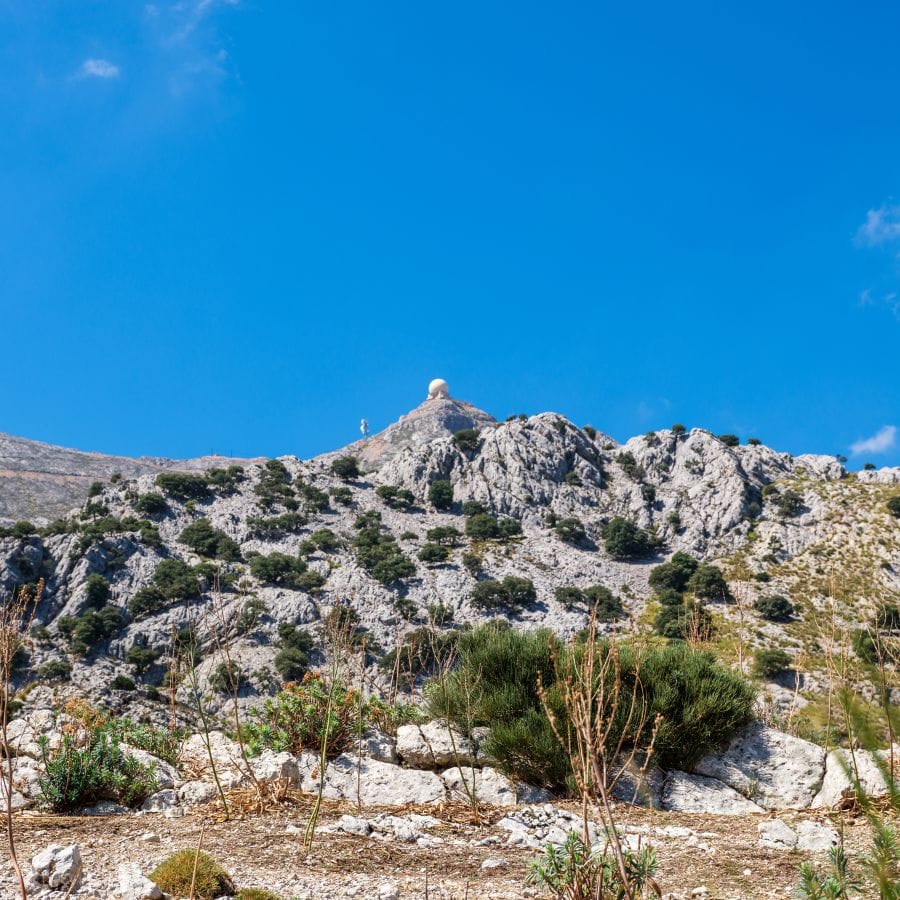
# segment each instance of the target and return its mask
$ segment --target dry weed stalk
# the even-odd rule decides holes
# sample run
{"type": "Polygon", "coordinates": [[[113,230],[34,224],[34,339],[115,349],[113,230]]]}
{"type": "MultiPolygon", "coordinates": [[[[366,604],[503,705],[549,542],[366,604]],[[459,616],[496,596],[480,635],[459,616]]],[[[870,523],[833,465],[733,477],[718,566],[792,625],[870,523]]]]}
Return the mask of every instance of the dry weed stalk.
{"type": "Polygon", "coordinates": [[[5,804],[5,821],[8,850],[22,900],[28,900],[23,874],[17,856],[13,823],[13,757],[9,747],[8,728],[12,696],[11,684],[17,655],[24,646],[26,636],[43,593],[44,579],[39,579],[33,594],[24,586],[0,606],[0,750],[6,765],[5,777],[0,778],[5,804]]]}
{"type": "MultiPolygon", "coordinates": [[[[570,645],[568,654],[563,657],[554,649],[554,663],[565,719],[561,721],[544,685],[539,682],[538,692],[554,733],[568,757],[582,804],[582,840],[585,847],[590,847],[589,808],[595,807],[603,824],[621,884],[619,898],[634,900],[622,845],[612,807],[612,791],[625,772],[632,767],[641,750],[630,740],[644,731],[648,714],[640,682],[639,664],[636,668],[633,687],[629,690],[624,681],[619,647],[614,640],[602,641],[598,639],[596,613],[592,612],[584,642],[570,645]]],[[[659,722],[657,717],[648,746],[643,751],[642,774],[649,763],[659,722]]],[[[660,894],[658,887],[651,880],[651,886],[660,894]]]]}

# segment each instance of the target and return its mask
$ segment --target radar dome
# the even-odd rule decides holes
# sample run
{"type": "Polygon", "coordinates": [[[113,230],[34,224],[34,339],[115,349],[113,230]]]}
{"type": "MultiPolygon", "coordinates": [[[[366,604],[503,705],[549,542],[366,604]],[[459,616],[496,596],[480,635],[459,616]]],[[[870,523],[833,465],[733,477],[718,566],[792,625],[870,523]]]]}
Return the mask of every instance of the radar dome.
{"type": "Polygon", "coordinates": [[[431,381],[428,387],[428,394],[427,399],[445,399],[449,397],[449,388],[447,382],[443,379],[438,378],[431,381]]]}

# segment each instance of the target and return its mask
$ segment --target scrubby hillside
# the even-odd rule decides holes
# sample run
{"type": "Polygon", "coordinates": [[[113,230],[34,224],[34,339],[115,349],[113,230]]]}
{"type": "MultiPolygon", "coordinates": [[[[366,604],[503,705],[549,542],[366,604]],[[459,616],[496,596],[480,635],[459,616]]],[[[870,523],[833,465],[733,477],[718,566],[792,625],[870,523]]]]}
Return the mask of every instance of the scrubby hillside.
{"type": "Polygon", "coordinates": [[[336,615],[355,621],[357,640],[366,644],[371,668],[408,633],[431,618],[449,629],[500,614],[528,627],[547,626],[566,636],[583,627],[590,607],[599,603],[607,628],[649,630],[659,605],[648,583],[649,571],[677,551],[721,566],[730,580],[730,595],[708,591],[705,599],[723,655],[734,659],[759,647],[785,647],[799,666],[818,667],[813,621],[837,595],[842,625],[854,626],[900,595],[900,521],[886,505],[900,490],[898,470],[850,475],[833,457],[793,457],[756,443],[740,446],[700,429],[659,431],[619,443],[550,413],[498,423],[469,405],[441,399],[427,402],[370,442],[305,462],[291,457],[194,473],[152,472],[106,484],[80,508],[38,532],[20,524],[0,539],[0,577],[5,592],[45,579],[23,681],[49,682],[117,704],[153,700],[176,642],[190,639],[206,660],[200,672],[214,676],[222,660],[215,641],[227,638],[248,699],[264,695],[302,668],[302,660],[322,661],[323,623],[336,615]],[[769,623],[752,606],[768,595],[783,595],[797,606],[793,617],[769,623]],[[130,678],[144,689],[109,693],[113,683],[127,686],[130,678]]]}

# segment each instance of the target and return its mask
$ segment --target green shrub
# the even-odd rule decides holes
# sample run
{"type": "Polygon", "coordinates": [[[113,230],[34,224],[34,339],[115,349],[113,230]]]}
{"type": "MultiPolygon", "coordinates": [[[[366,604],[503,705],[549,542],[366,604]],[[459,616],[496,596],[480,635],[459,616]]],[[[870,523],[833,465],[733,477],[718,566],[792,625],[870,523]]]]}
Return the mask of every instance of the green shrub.
{"type": "Polygon", "coordinates": [[[803,510],[803,497],[792,489],[779,490],[775,484],[768,484],[763,487],[761,494],[764,500],[774,506],[778,514],[783,518],[790,518],[798,515],[803,510]]]}
{"type": "Polygon", "coordinates": [[[668,592],[659,600],[666,600],[654,621],[654,630],[663,637],[677,641],[681,641],[693,636],[702,639],[709,639],[715,631],[711,615],[701,604],[692,601],[685,603],[680,595],[668,592]]]}
{"type": "Polygon", "coordinates": [[[196,573],[184,561],[173,559],[161,561],[155,570],[151,585],[145,587],[136,592],[128,603],[128,610],[131,615],[137,618],[156,611],[177,600],[190,600],[200,595],[200,586],[196,573]]]}
{"type": "Polygon", "coordinates": [[[396,583],[414,575],[416,571],[415,565],[402,551],[393,536],[385,532],[384,533],[377,524],[372,526],[363,525],[352,542],[358,563],[378,581],[386,586],[396,583]]]}
{"type": "Polygon", "coordinates": [[[88,605],[95,608],[99,608],[103,606],[108,602],[111,593],[109,581],[101,575],[97,573],[93,573],[87,577],[86,586],[86,598],[88,605]]]}
{"type": "Polygon", "coordinates": [[[141,678],[160,656],[160,652],[153,648],[134,645],[126,652],[126,662],[133,667],[138,676],[141,678]]]}
{"type": "Polygon", "coordinates": [[[284,900],[281,896],[266,889],[256,888],[242,888],[235,896],[235,900],[284,900]]]}
{"type": "Polygon", "coordinates": [[[212,857],[205,853],[186,848],[169,855],[148,877],[165,893],[178,897],[188,897],[194,884],[194,896],[200,900],[206,900],[234,894],[235,888],[231,878],[212,857]]]}
{"type": "Polygon", "coordinates": [[[593,441],[597,435],[597,429],[590,425],[586,425],[582,427],[582,430],[589,439],[593,441]]]}
{"type": "Polygon", "coordinates": [[[237,484],[244,480],[244,468],[238,465],[230,465],[225,469],[214,467],[209,469],[206,474],[206,480],[209,486],[214,488],[221,493],[230,493],[236,488],[237,484]]]}
{"type": "Polygon", "coordinates": [[[66,813],[107,799],[131,807],[137,807],[156,790],[157,784],[154,772],[123,752],[118,742],[102,728],[90,732],[87,747],[78,748],[70,736],[65,736],[61,746],[52,756],[48,756],[46,740],[41,747],[46,771],[39,779],[41,801],[57,812],[66,813]]]}
{"type": "Polygon", "coordinates": [[[678,437],[682,436],[686,433],[686,429],[684,425],[680,423],[677,423],[672,425],[670,429],[674,435],[678,437]]]}
{"type": "Polygon", "coordinates": [[[437,564],[445,562],[449,557],[450,553],[447,547],[434,543],[425,543],[422,547],[418,554],[418,559],[427,564],[437,564]]]}
{"type": "Polygon", "coordinates": [[[726,446],[730,448],[737,447],[740,443],[739,439],[736,435],[728,433],[717,435],[717,439],[726,446]]]}
{"type": "Polygon", "coordinates": [[[465,532],[467,536],[477,540],[485,540],[500,538],[500,529],[497,519],[492,515],[485,513],[477,513],[466,518],[465,532]]]}
{"type": "Polygon", "coordinates": [[[754,609],[759,613],[761,617],[769,621],[776,622],[789,622],[794,616],[795,610],[793,605],[787,598],[778,595],[760,596],[754,603],[754,609]]]}
{"type": "Polygon", "coordinates": [[[887,499],[886,507],[891,514],[896,518],[900,518],[900,494],[887,499]]]}
{"type": "Polygon", "coordinates": [[[462,512],[465,517],[475,516],[473,515],[483,514],[488,512],[487,507],[479,501],[475,500],[464,501],[462,505],[462,512]]]}
{"type": "Polygon", "coordinates": [[[762,649],[755,654],[753,664],[753,673],[756,677],[769,679],[777,677],[791,667],[791,658],[783,649],[762,649]]]}
{"type": "Polygon", "coordinates": [[[298,587],[301,583],[301,576],[315,574],[308,571],[308,566],[306,562],[290,555],[278,552],[274,552],[268,555],[259,555],[252,558],[250,562],[250,572],[252,576],[265,583],[289,587],[298,587]]]}
{"type": "Polygon", "coordinates": [[[120,674],[115,676],[111,684],[112,690],[131,691],[135,691],[137,687],[133,679],[123,674],[120,674]]]}
{"type": "Polygon", "coordinates": [[[447,546],[456,546],[462,536],[461,532],[456,528],[452,526],[439,526],[426,531],[426,537],[429,542],[447,546]]]}
{"type": "Polygon", "coordinates": [[[280,537],[286,534],[298,533],[307,524],[307,516],[294,511],[289,511],[280,515],[264,517],[251,516],[246,519],[250,535],[264,540],[280,537]]]}
{"type": "Polygon", "coordinates": [[[139,512],[145,515],[160,515],[168,512],[168,505],[163,495],[155,492],[150,492],[142,495],[135,501],[135,509],[139,512]]]}
{"type": "Polygon", "coordinates": [[[475,553],[467,551],[462,554],[461,560],[464,567],[469,574],[474,577],[480,574],[482,567],[482,557],[475,553]]]}
{"type": "Polygon", "coordinates": [[[570,609],[585,604],[585,597],[584,593],[580,588],[572,586],[560,586],[555,589],[555,600],[559,603],[566,609],[570,609]]]}
{"type": "Polygon", "coordinates": [[[460,451],[467,452],[474,452],[478,450],[480,444],[479,431],[473,428],[466,428],[458,431],[454,433],[453,440],[456,446],[460,451]]]}
{"type": "Polygon", "coordinates": [[[274,697],[266,700],[262,708],[252,708],[245,724],[248,749],[254,756],[268,748],[277,752],[287,751],[296,754],[306,749],[319,750],[324,738],[327,757],[337,756],[351,746],[354,725],[358,714],[356,694],[340,685],[329,686],[321,677],[308,674],[301,683],[289,684],[274,697]]]}
{"type": "Polygon", "coordinates": [[[452,483],[446,480],[436,480],[430,484],[428,492],[428,499],[434,508],[440,510],[451,510],[454,500],[454,495],[452,483]]]}
{"type": "Polygon", "coordinates": [[[270,509],[278,503],[287,506],[291,503],[296,504],[294,491],[290,483],[291,477],[287,468],[280,460],[270,459],[262,466],[258,481],[253,490],[259,499],[260,504],[266,509],[270,509]]]}
{"type": "Polygon", "coordinates": [[[762,444],[761,440],[755,437],[751,437],[746,440],[747,445],[752,446],[759,446],[762,444]]]}
{"type": "Polygon", "coordinates": [[[179,542],[189,547],[201,556],[223,560],[236,560],[240,558],[240,549],[237,543],[222,531],[213,527],[209,520],[205,518],[200,518],[183,529],[178,538],[179,542]]]}
{"type": "Polygon", "coordinates": [[[360,477],[360,471],[357,458],[353,456],[343,456],[334,460],[331,465],[332,472],[338,477],[345,481],[353,481],[360,477]]]}
{"type": "Polygon", "coordinates": [[[555,527],[555,532],[557,537],[564,542],[576,545],[583,543],[586,539],[586,534],[584,526],[578,518],[573,517],[569,517],[558,520],[555,527]]]}
{"type": "Polygon", "coordinates": [[[587,588],[584,592],[586,602],[593,611],[600,622],[609,622],[624,616],[624,609],[620,598],[612,593],[608,588],[602,585],[594,585],[587,588]]]}
{"type": "Polygon", "coordinates": [[[722,573],[719,568],[711,564],[701,563],[688,581],[686,587],[687,591],[702,599],[721,601],[727,601],[732,599],[730,591],[722,573]]]}
{"type": "Polygon", "coordinates": [[[875,664],[878,660],[878,645],[874,634],[872,630],[868,628],[853,629],[851,637],[851,643],[855,654],[864,662],[871,664],[875,664]]]}
{"type": "Polygon", "coordinates": [[[698,561],[685,553],[677,551],[668,562],[658,565],[651,570],[649,578],[649,585],[657,593],[663,590],[669,589],[680,593],[684,592],[691,577],[696,571],[699,565],[698,561]]]}
{"type": "Polygon", "coordinates": [[[644,476],[644,472],[631,451],[622,451],[616,455],[615,460],[623,470],[628,477],[635,481],[640,481],[644,476]]]}
{"type": "Polygon", "coordinates": [[[208,680],[209,686],[212,691],[219,694],[235,694],[250,683],[247,675],[239,664],[233,661],[223,661],[211,673],[208,680]]]}
{"type": "Polygon", "coordinates": [[[536,592],[533,584],[530,580],[514,576],[507,576],[501,581],[489,579],[477,583],[470,596],[470,601],[479,608],[486,609],[506,608],[510,610],[517,610],[536,601],[536,592]]]}
{"type": "Polygon", "coordinates": [[[564,483],[571,486],[582,486],[582,480],[576,471],[572,470],[565,474],[564,479],[564,483]]]}
{"type": "Polygon", "coordinates": [[[615,559],[632,559],[645,558],[653,554],[657,547],[655,540],[645,531],[629,520],[619,517],[615,517],[603,526],[603,532],[604,543],[608,553],[615,559]]]}
{"type": "Polygon", "coordinates": [[[49,661],[38,668],[37,673],[40,679],[47,682],[64,682],[70,680],[72,669],[71,665],[68,661],[59,659],[49,661]]]}
{"type": "Polygon", "coordinates": [[[415,502],[415,497],[409,490],[389,485],[383,485],[376,488],[375,492],[378,497],[383,500],[386,505],[393,509],[400,510],[406,510],[411,508],[415,502]]]}
{"type": "Polygon", "coordinates": [[[381,669],[389,672],[396,671],[403,674],[421,675],[433,672],[451,655],[458,639],[459,633],[454,631],[446,632],[436,632],[430,627],[421,627],[411,631],[404,635],[400,644],[382,657],[378,664],[381,669]]]}
{"type": "Polygon", "coordinates": [[[172,472],[174,473],[162,473],[156,476],[155,482],[165,495],[182,502],[193,500],[202,501],[210,498],[210,491],[206,478],[202,475],[172,472]]]}
{"type": "Polygon", "coordinates": [[[97,644],[112,637],[122,627],[122,614],[120,608],[113,606],[105,606],[100,611],[90,610],[76,618],[71,628],[71,644],[73,652],[83,656],[89,654],[97,644]]]}
{"type": "Polygon", "coordinates": [[[349,506],[352,502],[352,493],[349,487],[338,486],[330,489],[330,494],[333,500],[340,505],[349,506]]]}

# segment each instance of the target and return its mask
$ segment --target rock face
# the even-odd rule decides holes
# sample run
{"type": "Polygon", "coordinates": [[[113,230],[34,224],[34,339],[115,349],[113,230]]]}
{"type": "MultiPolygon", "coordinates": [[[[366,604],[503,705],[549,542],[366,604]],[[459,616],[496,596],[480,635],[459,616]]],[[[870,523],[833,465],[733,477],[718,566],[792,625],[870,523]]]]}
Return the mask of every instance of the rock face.
{"type": "MultiPolygon", "coordinates": [[[[335,800],[359,801],[365,806],[400,806],[408,804],[426,805],[442,802],[446,795],[445,785],[439,776],[431,772],[409,769],[371,759],[360,758],[350,754],[343,754],[329,763],[326,769],[324,796],[335,800]]],[[[311,793],[316,792],[318,785],[318,772],[314,770],[304,778],[303,789],[311,793]]]]}
{"type": "Polygon", "coordinates": [[[724,751],[707,755],[696,764],[695,770],[698,774],[717,779],[767,809],[801,809],[809,806],[821,788],[825,774],[825,750],[819,746],[756,722],[749,725],[736,735],[724,751]]]}
{"type": "Polygon", "coordinates": [[[475,761],[476,751],[471,741],[455,729],[449,729],[445,722],[433,721],[420,725],[405,725],[398,728],[397,734],[396,751],[401,760],[410,767],[426,769],[443,769],[453,764],[460,765],[472,765],[475,761]]]}
{"type": "Polygon", "coordinates": [[[670,772],[663,789],[661,801],[664,809],[679,812],[702,812],[729,815],[741,815],[747,813],[762,813],[763,809],[718,779],[677,771],[670,772]]]}
{"type": "Polygon", "coordinates": [[[861,789],[870,797],[879,797],[888,793],[888,787],[882,769],[889,767],[888,756],[885,752],[879,753],[880,761],[872,751],[856,750],[851,754],[848,750],[841,749],[828,754],[824,779],[820,789],[811,803],[813,807],[831,807],[839,803],[846,791],[853,791],[857,780],[861,789]]]}

